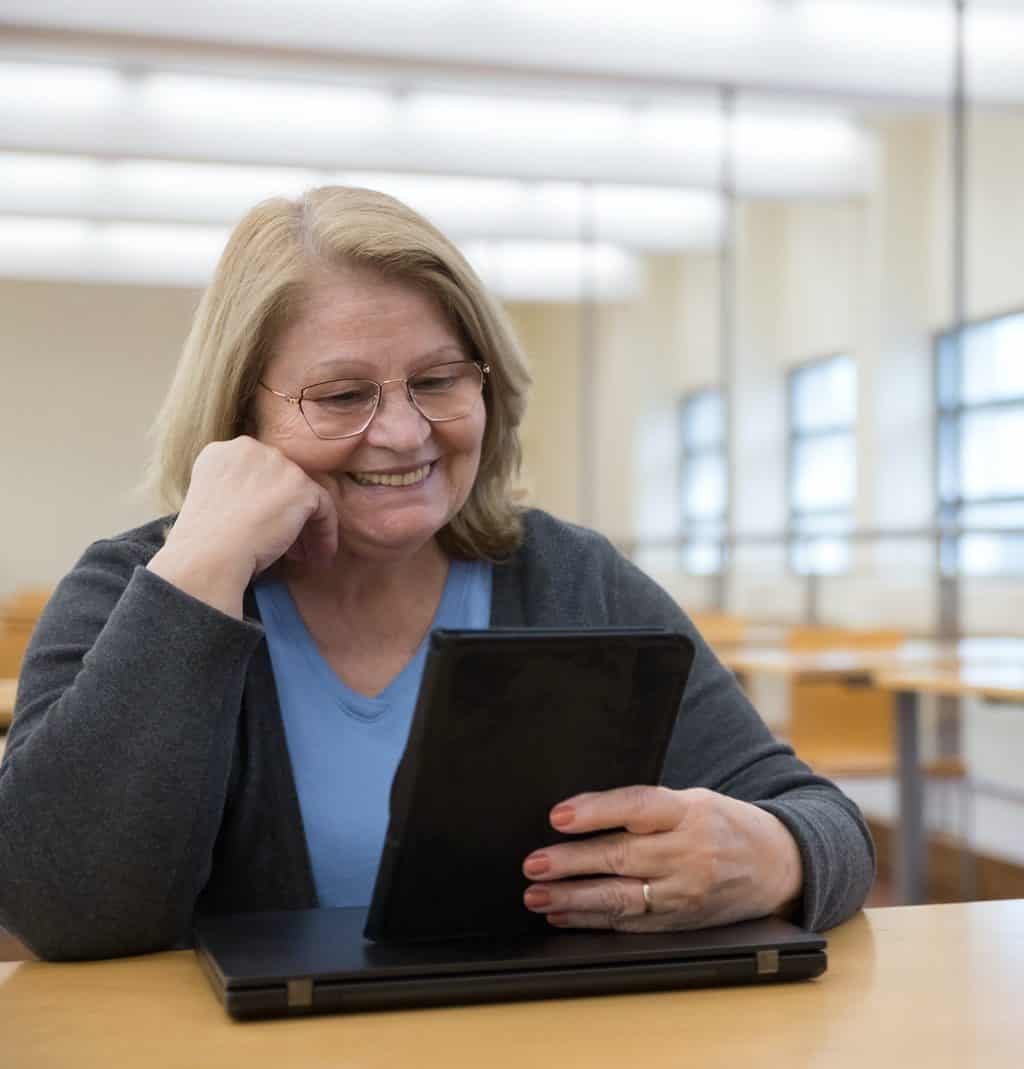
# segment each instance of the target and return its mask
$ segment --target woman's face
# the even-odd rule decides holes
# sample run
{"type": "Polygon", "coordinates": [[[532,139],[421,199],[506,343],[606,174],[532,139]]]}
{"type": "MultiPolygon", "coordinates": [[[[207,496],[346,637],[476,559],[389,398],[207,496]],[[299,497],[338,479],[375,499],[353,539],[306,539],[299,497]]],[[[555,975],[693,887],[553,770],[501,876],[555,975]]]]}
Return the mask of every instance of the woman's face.
{"type": "MultiPolygon", "coordinates": [[[[256,399],[257,438],[278,449],[329,490],[338,511],[341,549],[360,556],[379,558],[407,556],[424,546],[450,521],[467,500],[478,470],[486,418],[482,394],[468,415],[447,422],[429,423],[410,403],[403,383],[385,384],[378,409],[368,429],[353,437],[325,441],[314,435],[297,407],[262,389],[256,399]],[[407,485],[383,485],[376,480],[383,475],[423,474],[407,485]]],[[[312,284],[300,319],[284,330],[261,378],[270,388],[296,396],[307,385],[334,379],[402,380],[435,364],[471,358],[457,332],[439,307],[427,294],[406,283],[384,279],[365,269],[349,267],[322,273],[312,284]]]]}

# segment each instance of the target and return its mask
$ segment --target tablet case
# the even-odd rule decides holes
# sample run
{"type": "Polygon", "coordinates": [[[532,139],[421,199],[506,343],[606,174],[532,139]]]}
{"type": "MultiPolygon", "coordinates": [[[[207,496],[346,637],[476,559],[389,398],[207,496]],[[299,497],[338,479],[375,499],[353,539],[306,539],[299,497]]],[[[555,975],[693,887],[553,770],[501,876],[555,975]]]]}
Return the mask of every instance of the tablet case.
{"type": "Polygon", "coordinates": [[[547,818],[553,805],[575,794],[637,784],[658,784],[693,655],[692,643],[684,636],[659,630],[605,629],[582,631],[500,629],[485,631],[434,631],[406,749],[392,784],[390,821],[365,930],[367,938],[403,942],[477,935],[510,936],[549,930],[545,919],[526,910],[521,897],[528,883],[521,866],[529,852],[568,837],[553,830],[547,818]]]}

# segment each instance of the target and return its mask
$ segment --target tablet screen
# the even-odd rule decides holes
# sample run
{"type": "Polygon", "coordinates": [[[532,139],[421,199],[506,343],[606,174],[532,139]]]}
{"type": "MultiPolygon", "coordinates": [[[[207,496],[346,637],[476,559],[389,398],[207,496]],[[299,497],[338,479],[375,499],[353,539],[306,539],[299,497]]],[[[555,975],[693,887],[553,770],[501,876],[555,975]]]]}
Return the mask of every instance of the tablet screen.
{"type": "Polygon", "coordinates": [[[409,739],[392,787],[390,821],[365,932],[370,939],[402,941],[470,935],[507,935],[548,929],[544,919],[527,911],[521,899],[528,882],[520,869],[528,853],[565,838],[551,827],[547,817],[553,805],[579,792],[658,782],[693,656],[692,644],[685,636],[657,630],[621,629],[566,631],[501,630],[433,632],[409,739]]]}

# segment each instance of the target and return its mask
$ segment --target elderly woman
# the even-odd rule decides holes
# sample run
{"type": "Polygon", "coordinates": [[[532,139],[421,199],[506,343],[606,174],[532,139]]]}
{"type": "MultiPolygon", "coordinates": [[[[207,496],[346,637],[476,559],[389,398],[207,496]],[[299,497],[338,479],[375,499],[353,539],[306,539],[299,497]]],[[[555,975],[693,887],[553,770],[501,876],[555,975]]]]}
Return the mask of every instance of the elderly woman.
{"type": "Polygon", "coordinates": [[[513,503],[527,371],[502,314],[456,249],[422,218],[391,198],[365,190],[324,187],[294,202],[278,198],[255,207],[236,228],[200,307],[158,424],[155,474],[175,515],[91,546],[57,589],[28,650],[0,783],[0,920],[44,958],[88,958],[150,951],[188,943],[194,913],[368,904],[386,827],[389,786],[405,743],[430,631],[435,627],[636,625],[675,628],[695,640],[697,652],[661,783],[571,797],[551,811],[551,824],[565,833],[604,833],[539,848],[523,861],[524,905],[560,927],[692,928],[785,911],[813,929],[834,925],[859,908],[873,879],[873,845],[855,805],[778,743],[672,599],[596,534],[513,503]]]}

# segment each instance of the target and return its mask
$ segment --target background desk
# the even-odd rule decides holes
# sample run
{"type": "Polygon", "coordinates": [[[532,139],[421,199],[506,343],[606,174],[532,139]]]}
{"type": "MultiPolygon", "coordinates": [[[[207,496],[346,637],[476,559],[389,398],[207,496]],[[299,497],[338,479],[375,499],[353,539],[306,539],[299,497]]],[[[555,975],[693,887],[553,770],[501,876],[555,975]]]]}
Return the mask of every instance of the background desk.
{"type": "Polygon", "coordinates": [[[895,693],[899,744],[900,824],[898,830],[897,863],[897,885],[903,901],[920,901],[924,895],[927,871],[926,833],[924,826],[924,785],[920,764],[919,723],[921,694],[927,694],[957,698],[975,697],[988,701],[1024,703],[1024,668],[1000,663],[967,662],[954,665],[938,664],[879,670],[874,675],[874,685],[895,693]]]}
{"type": "Polygon", "coordinates": [[[872,910],[829,934],[830,970],[818,981],[759,988],[717,989],[240,1024],[226,1018],[190,951],[109,962],[66,965],[31,963],[0,965],[0,1061],[13,1069],[160,1067],[378,1067],[530,1069],[555,1065],[656,1069],[663,1066],[864,1069],[873,1065],[927,1066],[931,1069],[1017,1069],[1021,1056],[1020,990],[1024,989],[1024,900],[872,910]]]}
{"type": "Polygon", "coordinates": [[[1005,638],[978,638],[949,642],[938,640],[915,640],[889,650],[839,649],[811,652],[737,646],[722,654],[723,663],[740,677],[761,674],[787,679],[791,683],[802,681],[833,681],[888,690],[895,694],[899,820],[896,832],[897,894],[903,903],[923,902],[926,884],[926,844],[924,826],[924,781],[920,762],[919,695],[925,693],[955,697],[976,696],[989,700],[1024,701],[1024,669],[1020,669],[1021,640],[1005,638]]]}

